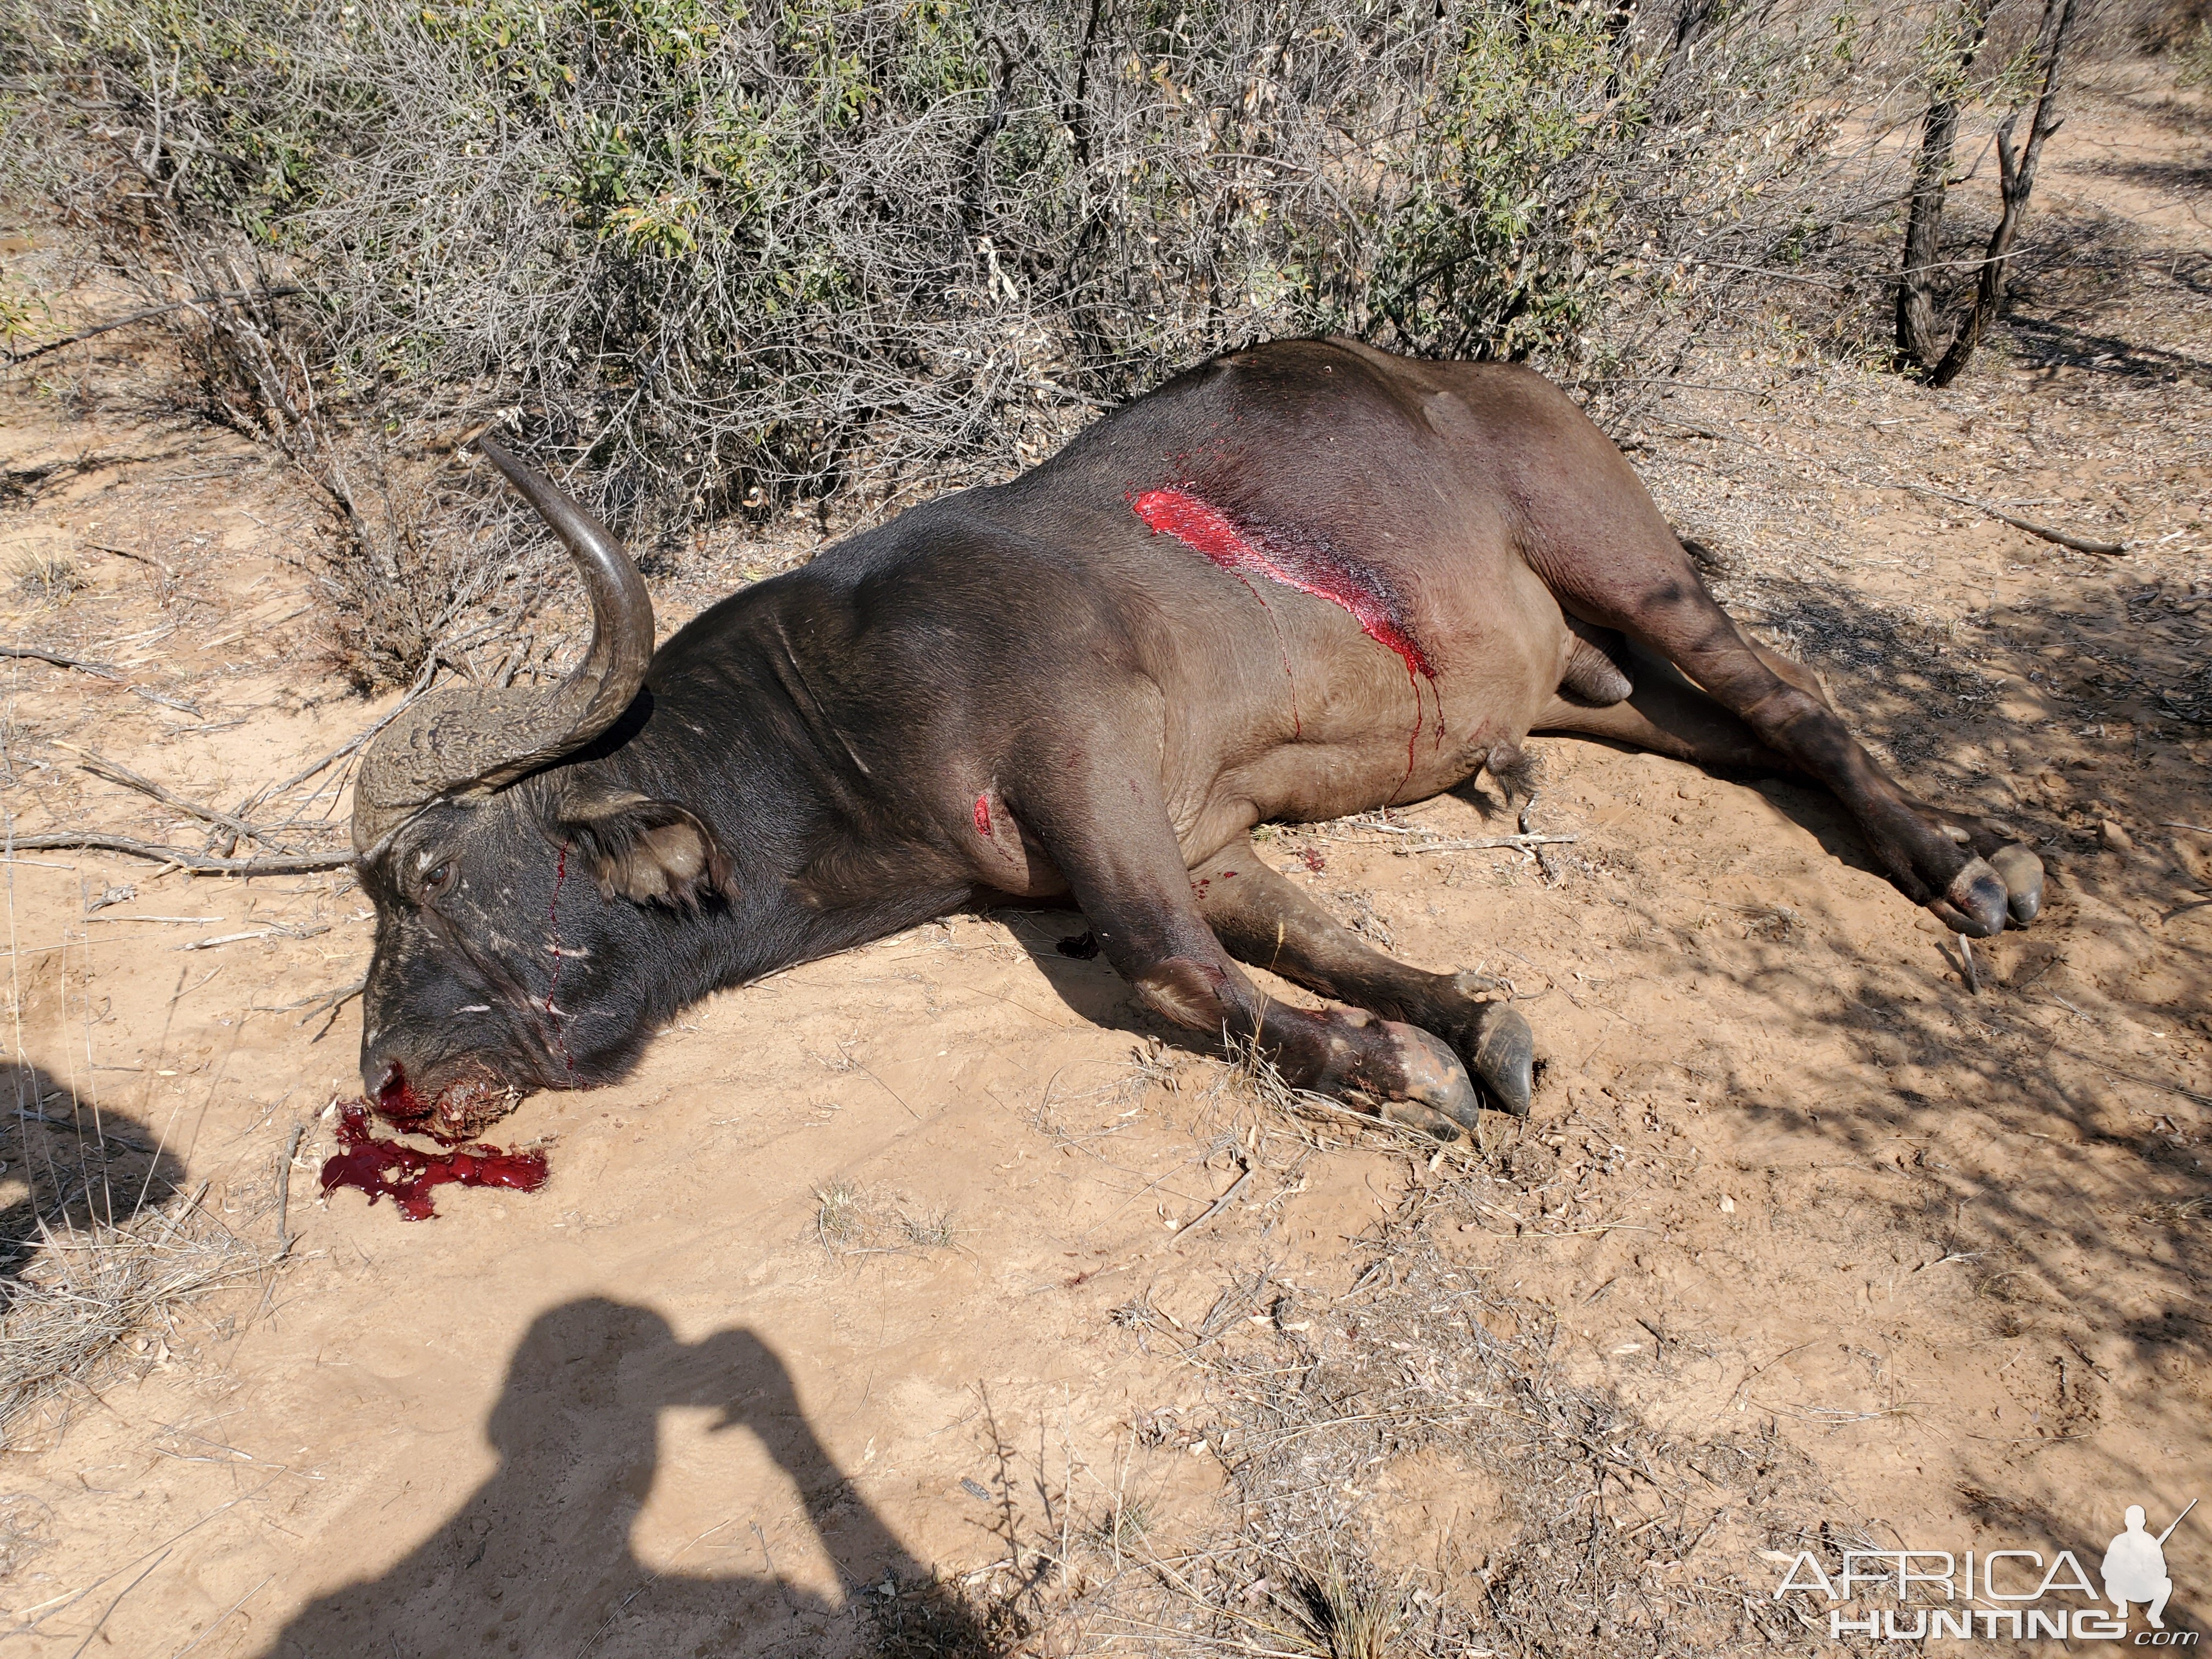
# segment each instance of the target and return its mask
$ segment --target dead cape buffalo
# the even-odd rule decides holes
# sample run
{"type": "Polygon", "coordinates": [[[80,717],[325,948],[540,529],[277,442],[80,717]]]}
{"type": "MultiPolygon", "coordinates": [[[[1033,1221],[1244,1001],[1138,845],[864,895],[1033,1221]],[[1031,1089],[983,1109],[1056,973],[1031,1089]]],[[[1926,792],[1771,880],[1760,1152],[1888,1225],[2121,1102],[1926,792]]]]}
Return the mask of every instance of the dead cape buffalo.
{"type": "Polygon", "coordinates": [[[1529,732],[1575,732],[1730,770],[1789,771],[1820,781],[1850,810],[1887,878],[1958,932],[1984,937],[2037,914],[2041,866],[1988,826],[1906,796],[1853,738],[1807,669],[1753,645],[1718,606],[1623,456],[1558,388],[1519,367],[1407,361],[1344,341],[1293,341],[1222,356],[1127,404],[1022,477],[924,505],[709,608],[655,652],[648,594],[616,538],[494,442],[482,447],[564,540],[591,592],[595,621],[588,656],[558,690],[453,689],[410,708],[364,757],[352,829],[377,927],[364,1000],[363,1081],[387,1119],[451,1139],[473,1134],[526,1091],[611,1081],[677,1010],[710,992],[975,906],[1066,896],[1148,1006],[1182,1026],[1256,1043],[1294,1085],[1351,1099],[1449,1138],[1485,1103],[1525,1113],[1532,1091],[1532,1033],[1489,981],[1413,969],[1369,950],[1255,856],[1248,832],[1263,820],[1314,821],[1423,799],[1513,762],[1529,732]],[[1340,1006],[1310,1012],[1261,995],[1237,962],[1265,965],[1340,1006]]]}

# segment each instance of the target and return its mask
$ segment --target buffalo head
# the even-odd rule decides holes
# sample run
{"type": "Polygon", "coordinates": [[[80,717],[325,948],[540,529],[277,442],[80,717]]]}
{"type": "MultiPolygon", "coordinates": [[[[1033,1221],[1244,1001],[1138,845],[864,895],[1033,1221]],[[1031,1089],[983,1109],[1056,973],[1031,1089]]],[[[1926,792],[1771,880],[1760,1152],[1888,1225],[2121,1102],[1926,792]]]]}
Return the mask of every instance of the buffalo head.
{"type": "Polygon", "coordinates": [[[479,446],[562,538],[592,596],[594,630],[586,656],[555,690],[467,687],[432,694],[402,712],[365,752],[356,787],[353,833],[362,883],[377,912],[374,948],[363,997],[362,1082],[378,1109],[395,1124],[457,1140],[476,1133],[525,1092],[609,1081],[629,1066],[661,1012],[624,967],[666,947],[663,911],[693,909],[728,884],[728,867],[708,827],[688,809],[625,786],[616,765],[577,757],[638,702],[653,647],[653,609],[641,578],[617,538],[589,514],[489,439],[479,446]]]}

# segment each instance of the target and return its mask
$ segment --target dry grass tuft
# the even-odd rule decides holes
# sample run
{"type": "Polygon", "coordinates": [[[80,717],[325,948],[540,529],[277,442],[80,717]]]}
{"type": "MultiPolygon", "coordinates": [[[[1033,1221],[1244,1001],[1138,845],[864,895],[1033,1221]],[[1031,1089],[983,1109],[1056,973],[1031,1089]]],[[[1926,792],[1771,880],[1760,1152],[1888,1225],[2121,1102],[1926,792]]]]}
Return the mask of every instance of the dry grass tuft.
{"type": "Polygon", "coordinates": [[[1323,1659],[1386,1659],[1408,1612],[1404,1600],[1358,1584],[1346,1575],[1342,1562],[1331,1561],[1322,1576],[1300,1586],[1301,1611],[1314,1651],[1323,1659]]]}
{"type": "MultiPolygon", "coordinates": [[[[1171,1331],[1139,1301],[1114,1316],[1151,1352],[1167,1350],[1201,1377],[1206,1413],[1144,1419],[1135,1442],[1210,1452],[1228,1477],[1215,1523],[1169,1547],[1125,1506],[1090,1531],[1091,1584],[1071,1611],[1091,1631],[1163,1659],[1231,1651],[1363,1659],[1487,1652],[1511,1659],[1602,1652],[1661,1656],[1810,1651],[1812,1638],[1788,1609],[1733,1581],[1741,1562],[1759,1549],[1791,1549],[1838,1515],[1811,1466],[1765,1425],[1748,1433],[1674,1434],[1650,1427],[1607,1389],[1575,1381],[1562,1366],[1550,1314],[1513,1296],[1446,1249],[1463,1226],[1496,1226],[1518,1177],[1474,1159],[1435,1163],[1435,1143],[1407,1137],[1425,1172],[1393,1215],[1359,1242],[1339,1289],[1293,1283],[1272,1261],[1235,1267],[1204,1320],[1171,1331]],[[1437,1539],[1399,1536],[1404,1507],[1389,1495],[1404,1472],[1430,1469],[1468,1494],[1464,1514],[1437,1539]]],[[[1216,1083],[1271,1114],[1308,1108],[1248,1060],[1216,1083]]]]}
{"type": "Polygon", "coordinates": [[[48,550],[27,552],[15,560],[11,571],[15,590],[24,598],[45,605],[60,604],[88,585],[77,563],[70,556],[48,550]]]}
{"type": "MultiPolygon", "coordinates": [[[[263,1264],[260,1253],[201,1208],[197,1192],[111,1225],[102,1222],[46,1233],[44,1251],[8,1289],[6,1310],[0,1316],[0,1444],[14,1445],[18,1419],[77,1384],[96,1385],[104,1371],[150,1369],[165,1362],[179,1309],[209,1292],[255,1277],[263,1264]]],[[[0,1555],[14,1548],[11,1531],[0,1534],[0,1555]]]]}
{"type": "Polygon", "coordinates": [[[958,1238],[951,1210],[932,1210],[914,1206],[900,1197],[875,1191],[859,1184],[840,1180],[817,1190],[816,1235],[826,1253],[841,1259],[878,1254],[915,1254],[956,1246],[958,1238]]]}
{"type": "Polygon", "coordinates": [[[1035,1620],[1022,1608],[1023,1597],[987,1594],[957,1583],[939,1580],[905,1589],[891,1595],[872,1595],[866,1598],[875,1659],[1010,1659],[1016,1654],[1036,1651],[1024,1644],[1036,1630],[1035,1620]]]}

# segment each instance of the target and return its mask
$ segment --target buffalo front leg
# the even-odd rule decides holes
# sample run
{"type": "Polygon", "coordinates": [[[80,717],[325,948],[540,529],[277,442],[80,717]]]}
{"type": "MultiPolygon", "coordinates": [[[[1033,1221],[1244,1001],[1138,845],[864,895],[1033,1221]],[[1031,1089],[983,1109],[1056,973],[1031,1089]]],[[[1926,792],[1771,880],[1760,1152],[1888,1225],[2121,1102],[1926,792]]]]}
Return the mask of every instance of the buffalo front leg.
{"type": "Polygon", "coordinates": [[[1372,1105],[1386,1116],[1449,1139],[1475,1121],[1477,1095],[1462,1061],[1445,1042],[1418,1026],[1355,1008],[1312,1011],[1290,1007],[1263,995],[1235,963],[1199,910],[1189,875],[1153,779],[1115,752],[1070,744],[1083,757],[1078,768],[1043,773],[1041,785],[1007,789],[1007,805],[1040,842],[1065,878],[1104,953],[1151,1009],[1180,1026],[1256,1048],[1294,1088],[1372,1105]]]}
{"type": "Polygon", "coordinates": [[[1444,1037],[1470,1071],[1492,1108],[1525,1117],[1533,1095],[1534,1041],[1526,1019],[1498,994],[1504,988],[1497,981],[1468,973],[1440,974],[1419,970],[1373,950],[1258,857],[1249,839],[1243,837],[1190,872],[1200,914],[1229,951],[1240,961],[1275,972],[1322,995],[1444,1037]]]}

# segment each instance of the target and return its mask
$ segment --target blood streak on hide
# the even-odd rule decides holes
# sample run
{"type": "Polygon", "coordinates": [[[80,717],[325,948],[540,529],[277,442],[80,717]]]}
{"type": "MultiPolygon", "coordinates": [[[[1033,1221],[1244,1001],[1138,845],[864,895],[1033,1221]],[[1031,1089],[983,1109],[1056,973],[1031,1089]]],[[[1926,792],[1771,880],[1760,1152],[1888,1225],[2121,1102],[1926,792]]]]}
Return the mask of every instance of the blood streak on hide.
{"type": "Polygon", "coordinates": [[[567,864],[569,848],[565,841],[560,848],[555,888],[549,908],[549,929],[554,961],[544,1006],[556,1046],[573,1081],[574,1065],[566,1041],[564,1024],[568,1015],[556,1006],[555,998],[565,959],[560,941],[557,916],[558,900],[568,877],[567,864]]]}
{"type": "MultiPolygon", "coordinates": [[[[1437,704],[1437,743],[1443,740],[1443,714],[1435,666],[1402,617],[1402,601],[1381,572],[1359,568],[1332,550],[1239,524],[1214,505],[1178,486],[1139,494],[1132,501],[1133,511],[1156,533],[1170,534],[1241,580],[1259,598],[1249,577],[1255,574],[1329,602],[1349,613],[1367,635],[1397,655],[1404,664],[1416,699],[1416,719],[1409,738],[1407,781],[1411,779],[1423,716],[1419,681],[1426,679],[1437,704]]],[[[1297,723],[1292,684],[1294,729],[1297,723]]],[[[1284,666],[1290,672],[1286,644],[1284,666]]]]}
{"type": "Polygon", "coordinates": [[[977,832],[987,839],[992,839],[994,834],[992,816],[986,791],[977,796],[974,807],[974,820],[977,832]]]}

